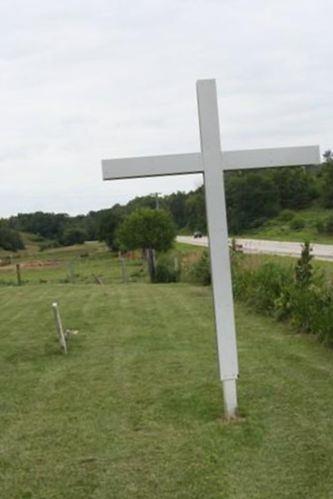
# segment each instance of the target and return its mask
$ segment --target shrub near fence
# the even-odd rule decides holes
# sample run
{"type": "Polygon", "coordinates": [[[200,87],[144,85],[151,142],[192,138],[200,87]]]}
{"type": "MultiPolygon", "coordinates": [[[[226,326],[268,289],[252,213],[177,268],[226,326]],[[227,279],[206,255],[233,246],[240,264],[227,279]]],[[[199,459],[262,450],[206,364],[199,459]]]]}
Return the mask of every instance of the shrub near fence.
{"type": "Polygon", "coordinates": [[[262,264],[255,268],[247,268],[246,258],[241,262],[237,254],[233,259],[233,277],[235,298],[246,302],[259,311],[273,316],[279,320],[288,320],[300,332],[316,334],[321,341],[333,346],[333,289],[321,274],[314,272],[311,279],[301,284],[297,281],[296,269],[272,262],[262,264]]]}
{"type": "Polygon", "coordinates": [[[292,274],[289,269],[272,262],[268,262],[256,267],[252,266],[247,267],[245,261],[240,262],[238,256],[233,259],[233,287],[235,298],[245,301],[259,311],[273,315],[275,312],[277,300],[280,298],[285,289],[288,289],[292,283],[292,274]]]}
{"type": "Polygon", "coordinates": [[[178,282],[180,279],[180,266],[178,260],[174,260],[177,258],[172,254],[165,254],[161,253],[157,260],[155,276],[155,282],[162,283],[178,282]]]}
{"type": "MultiPolygon", "coordinates": [[[[297,266],[281,264],[273,262],[260,263],[260,259],[254,260],[241,254],[232,253],[233,290],[235,298],[248,304],[259,312],[267,314],[279,320],[288,320],[297,331],[317,335],[318,339],[333,347],[333,288],[324,275],[313,270],[309,279],[303,279],[302,284],[297,279],[297,275],[303,275],[299,267],[308,269],[309,261],[299,259],[297,266]]],[[[210,271],[208,254],[204,254],[201,260],[196,266],[192,275],[195,281],[201,284],[208,284],[207,275],[210,271]]]]}

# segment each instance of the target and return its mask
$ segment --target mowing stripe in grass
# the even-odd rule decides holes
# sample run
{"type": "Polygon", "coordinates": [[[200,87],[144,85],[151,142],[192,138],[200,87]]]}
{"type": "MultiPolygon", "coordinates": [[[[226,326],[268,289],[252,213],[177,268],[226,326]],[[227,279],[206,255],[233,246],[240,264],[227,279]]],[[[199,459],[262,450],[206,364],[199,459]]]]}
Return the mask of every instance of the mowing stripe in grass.
{"type": "Polygon", "coordinates": [[[142,284],[105,286],[80,285],[32,286],[0,289],[0,304],[3,297],[7,301],[5,311],[1,307],[0,338],[0,498],[68,498],[68,490],[73,498],[210,498],[330,498],[333,490],[333,373],[332,352],[308,338],[293,334],[286,326],[254,314],[241,304],[236,307],[241,374],[240,383],[240,407],[244,419],[235,424],[226,424],[221,421],[222,405],[221,388],[218,375],[213,317],[210,289],[182,285],[148,285],[142,284]],[[80,334],[72,339],[68,357],[60,355],[49,304],[56,298],[61,298],[61,311],[66,327],[79,329],[80,334]]]}

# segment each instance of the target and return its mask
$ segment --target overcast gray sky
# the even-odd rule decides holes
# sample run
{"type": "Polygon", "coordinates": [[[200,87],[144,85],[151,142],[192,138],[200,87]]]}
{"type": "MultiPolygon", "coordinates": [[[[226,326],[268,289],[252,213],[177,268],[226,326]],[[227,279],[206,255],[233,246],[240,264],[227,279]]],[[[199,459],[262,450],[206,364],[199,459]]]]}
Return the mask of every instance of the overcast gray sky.
{"type": "Polygon", "coordinates": [[[192,189],[201,184],[198,176],[102,182],[100,162],[102,158],[198,151],[199,141],[195,88],[195,81],[200,78],[217,78],[223,149],[234,149],[311,144],[320,144],[322,151],[333,147],[333,71],[332,58],[333,36],[333,0],[56,0],[2,0],[0,4],[0,176],[0,216],[39,210],[74,213],[81,213],[123,203],[133,197],[157,191],[162,193],[192,189]]]}

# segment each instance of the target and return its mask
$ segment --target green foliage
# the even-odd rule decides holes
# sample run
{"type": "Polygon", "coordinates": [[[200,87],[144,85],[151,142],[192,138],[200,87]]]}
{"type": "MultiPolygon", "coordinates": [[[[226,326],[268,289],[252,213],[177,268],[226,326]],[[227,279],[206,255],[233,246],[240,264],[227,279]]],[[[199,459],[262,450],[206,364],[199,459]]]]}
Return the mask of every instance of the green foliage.
{"type": "Polygon", "coordinates": [[[18,214],[17,216],[10,219],[10,224],[18,230],[33,233],[48,239],[60,239],[61,236],[66,223],[69,217],[65,214],[59,214],[39,212],[28,214],[18,214]]]}
{"type": "Polygon", "coordinates": [[[242,265],[243,261],[242,254],[234,259],[233,272],[233,288],[235,297],[244,300],[259,311],[264,313],[273,314],[278,300],[283,292],[292,284],[292,274],[289,269],[272,262],[268,262],[258,267],[251,267],[247,268],[246,265],[242,265]]]}
{"type": "Polygon", "coordinates": [[[268,219],[278,214],[279,210],[279,201],[278,190],[273,180],[264,174],[246,173],[243,172],[235,174],[230,174],[226,176],[226,191],[227,209],[229,230],[233,233],[240,233],[245,230],[259,226],[268,219]]]}
{"type": "Polygon", "coordinates": [[[66,229],[65,230],[61,238],[61,243],[65,246],[69,246],[77,244],[83,244],[87,239],[87,233],[83,230],[77,227],[70,227],[66,229]]]}
{"type": "Polygon", "coordinates": [[[178,282],[180,279],[180,266],[176,256],[172,254],[165,253],[159,255],[157,260],[155,274],[155,282],[162,283],[178,282]]]}
{"type": "Polygon", "coordinates": [[[329,215],[329,216],[324,218],[324,219],[318,221],[316,225],[318,232],[321,233],[331,235],[333,235],[333,215],[329,215]]]}
{"type": "Polygon", "coordinates": [[[207,250],[204,250],[201,255],[200,259],[192,265],[190,272],[190,276],[193,281],[199,284],[203,285],[207,285],[211,284],[211,271],[209,254],[207,250]]]}
{"type": "Polygon", "coordinates": [[[9,228],[7,223],[0,221],[0,248],[6,250],[15,252],[19,250],[24,249],[24,244],[19,232],[9,228]]]}
{"type": "Polygon", "coordinates": [[[119,226],[123,219],[124,215],[120,206],[116,205],[113,209],[105,210],[101,211],[98,217],[96,234],[98,239],[105,242],[110,249],[117,250],[118,246],[116,236],[116,232],[119,226]]]}
{"type": "Polygon", "coordinates": [[[322,170],[321,198],[322,203],[324,207],[329,208],[333,208],[333,160],[331,154],[327,158],[322,170]]]}
{"type": "Polygon", "coordinates": [[[242,255],[237,255],[233,267],[233,287],[235,297],[247,303],[256,310],[269,314],[280,320],[289,320],[296,330],[317,335],[318,339],[333,347],[333,290],[320,274],[314,272],[310,263],[311,259],[309,247],[305,244],[301,256],[294,269],[285,265],[270,262],[255,266],[249,265],[250,260],[242,255]]]}
{"type": "Polygon", "coordinates": [[[157,251],[166,251],[171,248],[176,234],[175,228],[171,216],[163,210],[155,210],[147,208],[143,208],[131,213],[123,222],[119,228],[117,235],[120,245],[123,249],[130,250],[141,248],[142,249],[154,249],[157,251]]]}
{"type": "Polygon", "coordinates": [[[312,174],[303,167],[296,167],[292,168],[288,167],[289,168],[280,168],[274,171],[272,177],[274,182],[278,189],[279,201],[281,208],[301,209],[310,206],[311,203],[318,195],[314,174],[312,174]]]}
{"type": "Polygon", "coordinates": [[[186,206],[186,200],[188,199],[189,195],[183,192],[179,191],[166,197],[166,205],[171,214],[176,225],[178,229],[181,229],[187,227],[189,222],[188,217],[189,212],[187,211],[189,206],[186,206]]]}
{"type": "Polygon", "coordinates": [[[313,276],[313,268],[310,262],[314,256],[310,255],[312,250],[309,242],[305,242],[302,248],[301,256],[297,263],[295,267],[295,280],[297,285],[301,288],[305,288],[311,284],[313,276]]]}
{"type": "Polygon", "coordinates": [[[290,224],[290,228],[293,230],[299,230],[303,229],[306,225],[304,218],[303,218],[300,216],[296,216],[291,220],[290,224]]]}
{"type": "Polygon", "coordinates": [[[145,252],[147,260],[149,273],[151,282],[155,282],[156,278],[156,269],[154,251],[167,251],[172,247],[176,234],[176,230],[170,214],[166,211],[147,208],[141,208],[128,215],[120,226],[117,232],[117,240],[119,245],[122,250],[132,250],[140,248],[145,252]]]}
{"type": "Polygon", "coordinates": [[[323,157],[324,157],[326,163],[328,163],[332,161],[333,161],[333,151],[329,149],[327,150],[323,153],[323,157]]]}
{"type": "Polygon", "coordinates": [[[192,232],[197,230],[206,233],[207,231],[205,200],[204,186],[201,186],[195,191],[190,192],[187,197],[185,204],[185,213],[187,225],[192,232]]]}
{"type": "Polygon", "coordinates": [[[142,196],[140,197],[136,197],[128,202],[126,206],[126,214],[128,214],[134,211],[136,211],[143,208],[156,209],[158,204],[163,203],[162,209],[163,208],[165,203],[163,198],[163,202],[159,197],[158,199],[158,194],[152,194],[150,195],[142,196]]]}
{"type": "Polygon", "coordinates": [[[279,213],[278,217],[277,217],[279,221],[284,222],[290,222],[295,216],[295,212],[289,209],[284,209],[279,213]]]}
{"type": "Polygon", "coordinates": [[[42,252],[47,250],[56,248],[60,247],[60,243],[57,241],[44,241],[39,244],[39,251],[42,252]]]}

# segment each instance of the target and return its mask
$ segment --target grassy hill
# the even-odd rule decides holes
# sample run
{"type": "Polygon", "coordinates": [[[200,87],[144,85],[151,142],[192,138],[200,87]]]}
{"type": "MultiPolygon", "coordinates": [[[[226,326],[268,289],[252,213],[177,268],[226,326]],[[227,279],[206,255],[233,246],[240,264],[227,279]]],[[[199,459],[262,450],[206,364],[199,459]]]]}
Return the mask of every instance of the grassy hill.
{"type": "MultiPolygon", "coordinates": [[[[186,284],[148,285],[137,260],[129,264],[129,274],[138,281],[122,285],[118,260],[96,249],[91,256],[81,258],[77,253],[74,283],[61,283],[68,273],[68,264],[63,253],[57,255],[58,266],[27,268],[23,273],[27,283],[21,287],[10,285],[0,286],[0,498],[83,498],[238,498],[330,498],[333,490],[333,374],[332,351],[266,318],[256,315],[240,304],[236,309],[241,377],[239,383],[240,419],[232,424],[222,420],[223,403],[217,368],[216,345],[210,289],[186,284]],[[59,353],[50,305],[55,300],[59,301],[65,327],[79,330],[79,334],[71,339],[69,355],[65,356],[59,353]],[[93,271],[103,277],[104,287],[93,283],[93,271]]],[[[12,274],[8,268],[7,285],[12,274]]]]}
{"type": "Polygon", "coordinates": [[[258,228],[252,230],[240,235],[240,237],[246,237],[256,239],[265,239],[281,241],[307,241],[328,244],[333,244],[333,234],[318,231],[318,223],[323,222],[329,217],[333,217],[333,210],[329,210],[317,207],[309,209],[290,212],[291,218],[288,220],[284,219],[284,211],[277,217],[273,218],[258,228]]]}

